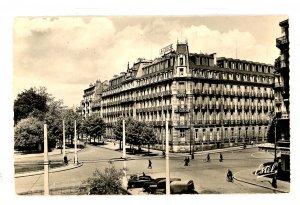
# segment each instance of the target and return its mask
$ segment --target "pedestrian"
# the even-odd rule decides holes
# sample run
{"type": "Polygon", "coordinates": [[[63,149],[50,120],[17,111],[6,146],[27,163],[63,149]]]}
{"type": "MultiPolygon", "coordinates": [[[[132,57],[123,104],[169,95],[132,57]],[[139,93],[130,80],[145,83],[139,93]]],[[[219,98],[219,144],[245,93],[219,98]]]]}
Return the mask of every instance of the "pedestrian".
{"type": "Polygon", "coordinates": [[[190,160],[189,155],[187,158],[187,164],[189,167],[190,160]]]}
{"type": "Polygon", "coordinates": [[[145,176],[145,173],[143,171],[142,175],[145,176]]]}
{"type": "Polygon", "coordinates": [[[228,168],[227,176],[227,180],[228,182],[232,182],[233,180],[233,174],[231,170],[229,169],[228,168]]]}
{"type": "Polygon", "coordinates": [[[68,164],[68,160],[66,154],[64,157],[64,162],[67,166],[68,164]]]}
{"type": "Polygon", "coordinates": [[[188,161],[187,156],[184,160],[184,166],[188,166],[188,161]]]}
{"type": "Polygon", "coordinates": [[[223,161],[223,157],[222,153],[220,153],[220,157],[219,161],[222,162],[223,161]]]}
{"type": "Polygon", "coordinates": [[[194,153],[191,154],[191,158],[193,161],[194,157],[194,153]]]}
{"type": "Polygon", "coordinates": [[[272,186],[273,188],[277,188],[277,182],[276,175],[274,175],[274,177],[272,179],[272,186]]]}
{"type": "Polygon", "coordinates": [[[148,165],[148,169],[152,169],[152,163],[150,159],[149,158],[148,165]]]}
{"type": "Polygon", "coordinates": [[[207,157],[207,162],[210,162],[210,154],[208,152],[207,157]]]}

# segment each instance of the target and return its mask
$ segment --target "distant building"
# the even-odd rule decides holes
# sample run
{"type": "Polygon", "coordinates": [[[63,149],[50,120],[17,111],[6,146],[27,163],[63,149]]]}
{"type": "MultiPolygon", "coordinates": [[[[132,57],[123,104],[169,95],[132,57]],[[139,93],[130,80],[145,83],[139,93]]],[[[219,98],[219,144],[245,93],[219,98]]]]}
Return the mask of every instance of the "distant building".
{"type": "Polygon", "coordinates": [[[78,108],[77,106],[76,112],[85,118],[85,117],[89,116],[93,113],[102,113],[101,110],[101,102],[103,89],[106,89],[107,87],[107,81],[102,82],[99,80],[97,80],[96,83],[92,84],[86,89],[84,90],[83,99],[81,102],[81,104],[78,108]]]}
{"type": "Polygon", "coordinates": [[[127,71],[115,76],[110,80],[107,88],[102,92],[102,114],[107,126],[106,136],[113,138],[112,126],[118,117],[132,117],[137,120],[144,121],[153,126],[159,142],[157,148],[163,148],[165,136],[165,120],[169,119],[169,128],[171,151],[175,152],[210,149],[241,145],[246,143],[266,141],[266,135],[269,128],[270,114],[274,109],[274,95],[273,91],[274,79],[274,69],[272,65],[230,58],[217,58],[215,54],[190,53],[188,43],[178,43],[174,51],[171,45],[161,50],[161,56],[153,60],[139,59],[132,67],[128,66],[127,71]]]}
{"type": "Polygon", "coordinates": [[[290,95],[289,92],[289,23],[288,19],[278,23],[282,31],[282,36],[276,39],[276,46],[280,51],[280,55],[275,61],[275,82],[274,86],[275,96],[275,109],[276,125],[277,123],[276,130],[277,146],[278,151],[281,155],[282,169],[288,171],[289,171],[290,167],[290,113],[289,106],[290,102],[289,99],[290,95]]]}

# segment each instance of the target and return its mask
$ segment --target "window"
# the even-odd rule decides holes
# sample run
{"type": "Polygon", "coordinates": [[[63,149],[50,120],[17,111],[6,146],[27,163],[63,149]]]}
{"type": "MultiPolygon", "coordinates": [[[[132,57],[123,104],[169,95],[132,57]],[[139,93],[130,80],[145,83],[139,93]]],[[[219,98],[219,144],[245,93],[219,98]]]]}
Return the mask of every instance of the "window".
{"type": "Polygon", "coordinates": [[[183,65],[183,58],[181,56],[180,61],[180,65],[183,65]]]}
{"type": "Polygon", "coordinates": [[[184,129],[180,129],[180,137],[183,137],[181,138],[185,137],[185,130],[184,129]]]}
{"type": "Polygon", "coordinates": [[[182,68],[180,68],[180,76],[183,76],[183,73],[184,69],[182,68]]]}

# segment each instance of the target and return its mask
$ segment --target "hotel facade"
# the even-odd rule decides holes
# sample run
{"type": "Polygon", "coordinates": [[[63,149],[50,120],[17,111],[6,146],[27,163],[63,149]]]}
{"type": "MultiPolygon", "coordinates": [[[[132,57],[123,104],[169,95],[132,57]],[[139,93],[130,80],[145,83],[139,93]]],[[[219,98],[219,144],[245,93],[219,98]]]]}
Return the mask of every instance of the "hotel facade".
{"type": "Polygon", "coordinates": [[[188,42],[178,42],[175,49],[170,45],[161,50],[161,56],[153,60],[148,60],[140,58],[130,68],[128,64],[127,70],[109,80],[107,88],[103,90],[101,98],[101,114],[107,125],[106,138],[114,138],[112,127],[113,123],[120,117],[131,117],[136,120],[146,122],[154,128],[159,143],[153,147],[163,149],[166,130],[165,123],[168,119],[168,126],[170,149],[174,152],[182,152],[211,149],[241,145],[245,143],[258,143],[267,141],[267,133],[270,123],[270,113],[274,111],[274,69],[273,65],[223,57],[217,58],[215,54],[189,53],[188,42]]]}
{"type": "Polygon", "coordinates": [[[282,32],[282,36],[276,39],[276,46],[280,51],[280,55],[275,61],[275,73],[275,82],[274,86],[275,96],[275,118],[276,122],[275,126],[276,132],[276,138],[277,148],[280,155],[282,166],[282,171],[290,171],[290,113],[289,106],[290,102],[289,97],[290,97],[289,90],[289,23],[288,19],[279,23],[282,32]]]}

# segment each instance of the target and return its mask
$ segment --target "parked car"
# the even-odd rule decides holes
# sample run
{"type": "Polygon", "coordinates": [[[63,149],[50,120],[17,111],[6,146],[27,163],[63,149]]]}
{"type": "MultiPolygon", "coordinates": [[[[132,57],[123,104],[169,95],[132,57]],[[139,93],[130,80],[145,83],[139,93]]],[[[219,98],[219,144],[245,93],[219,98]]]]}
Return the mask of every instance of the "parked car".
{"type": "Polygon", "coordinates": [[[170,190],[171,194],[196,194],[197,192],[195,191],[194,184],[193,180],[188,180],[190,181],[175,181],[170,184],[170,190]]]}
{"type": "Polygon", "coordinates": [[[154,180],[151,178],[152,177],[147,175],[143,176],[133,175],[129,178],[128,183],[127,189],[132,188],[141,188],[143,187],[145,182],[149,182],[154,180]]]}
{"type": "MultiPolygon", "coordinates": [[[[162,179],[164,180],[160,180],[157,184],[157,185],[152,187],[152,189],[153,189],[155,190],[151,193],[158,194],[165,194],[166,192],[166,179],[162,179]]],[[[170,184],[171,184],[176,181],[181,181],[181,179],[179,178],[170,178],[170,184]]]]}
{"type": "Polygon", "coordinates": [[[157,178],[151,181],[147,182],[144,183],[143,190],[144,192],[153,193],[154,193],[157,187],[157,183],[162,180],[163,180],[167,179],[164,177],[162,178],[157,178]]]}

